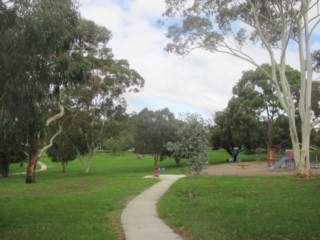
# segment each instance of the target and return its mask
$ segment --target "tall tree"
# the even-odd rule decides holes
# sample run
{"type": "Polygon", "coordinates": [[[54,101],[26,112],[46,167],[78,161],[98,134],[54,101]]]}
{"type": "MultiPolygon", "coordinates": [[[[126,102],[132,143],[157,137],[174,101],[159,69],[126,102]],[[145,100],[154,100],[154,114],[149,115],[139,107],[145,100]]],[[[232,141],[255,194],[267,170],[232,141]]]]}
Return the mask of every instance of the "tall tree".
{"type": "Polygon", "coordinates": [[[184,55],[197,48],[201,48],[209,51],[226,53],[248,62],[261,69],[275,85],[278,98],[289,120],[291,140],[294,150],[297,176],[306,177],[311,175],[309,156],[310,133],[312,128],[311,120],[311,95],[313,72],[311,48],[311,40],[319,24],[320,13],[316,10],[319,6],[319,0],[303,0],[299,1],[293,0],[277,0],[271,1],[249,0],[244,1],[232,0],[223,1],[217,0],[166,0],[166,9],[163,17],[167,17],[168,31],[167,36],[173,41],[167,45],[167,51],[184,55]],[[299,56],[298,60],[301,74],[299,104],[299,113],[301,121],[301,139],[299,139],[295,115],[296,113],[294,101],[288,80],[285,73],[288,48],[294,45],[298,48],[299,56]],[[254,44],[259,42],[270,58],[271,71],[260,67],[255,56],[250,56],[244,47],[249,41],[254,44]]]}
{"type": "MultiPolygon", "coordinates": [[[[11,117],[19,122],[23,122],[23,127],[27,129],[28,165],[26,177],[26,183],[35,183],[35,168],[39,151],[45,131],[46,126],[51,124],[63,115],[63,109],[60,98],[62,94],[60,91],[61,86],[65,85],[71,80],[64,75],[64,69],[58,68],[66,57],[66,53],[77,36],[76,31],[76,27],[78,20],[78,13],[76,4],[71,0],[59,0],[55,1],[43,0],[13,0],[6,3],[1,3],[2,7],[9,9],[15,17],[6,19],[8,21],[12,20],[5,32],[1,52],[6,58],[6,63],[2,66],[5,73],[4,85],[1,89],[1,106],[11,113],[11,117]],[[15,108],[20,110],[14,112],[4,106],[7,100],[12,101],[14,95],[15,108]],[[48,108],[53,106],[52,101],[57,104],[52,108],[48,108]]],[[[64,65],[68,64],[64,61],[64,65]]]]}
{"type": "Polygon", "coordinates": [[[77,134],[76,138],[82,136],[82,141],[75,141],[74,146],[82,157],[81,161],[84,167],[84,171],[88,173],[95,153],[103,144],[110,134],[108,136],[109,127],[112,121],[116,121],[117,119],[125,114],[126,103],[123,94],[129,91],[136,92],[144,86],[144,80],[135,70],[130,68],[128,61],[114,59],[111,50],[107,46],[112,34],[106,28],[96,25],[94,22],[82,19],[79,25],[79,37],[76,49],[80,51],[85,60],[90,66],[85,83],[72,87],[67,88],[68,99],[66,104],[69,111],[75,117],[69,120],[79,129],[71,132],[77,134]],[[87,159],[83,158],[86,153],[87,159]]]}

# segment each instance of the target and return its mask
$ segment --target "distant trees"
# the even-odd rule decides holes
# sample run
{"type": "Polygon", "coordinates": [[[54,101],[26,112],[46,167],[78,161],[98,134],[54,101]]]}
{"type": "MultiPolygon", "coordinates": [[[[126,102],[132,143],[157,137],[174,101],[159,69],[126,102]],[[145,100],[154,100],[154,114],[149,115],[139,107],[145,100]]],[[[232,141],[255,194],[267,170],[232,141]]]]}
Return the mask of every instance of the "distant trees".
{"type": "Polygon", "coordinates": [[[63,132],[58,136],[56,137],[53,144],[47,151],[48,156],[50,157],[52,161],[57,163],[61,163],[62,168],[62,172],[66,172],[66,167],[69,161],[71,161],[75,159],[77,155],[77,152],[71,141],[71,139],[67,137],[65,132],[63,132]]]}
{"type": "MultiPolygon", "coordinates": [[[[245,71],[238,82],[233,89],[233,96],[230,100],[227,108],[215,114],[215,121],[216,125],[211,130],[211,141],[213,146],[225,148],[230,154],[234,147],[244,148],[248,151],[251,151],[258,147],[263,147],[271,149],[277,146],[288,147],[292,147],[289,140],[290,134],[288,130],[288,119],[275,93],[276,91],[275,86],[261,68],[268,70],[272,67],[266,63],[255,70],[245,71]]],[[[286,75],[291,87],[292,96],[295,103],[295,109],[297,110],[298,106],[300,79],[300,73],[288,66],[286,68],[286,75]]],[[[319,82],[313,82],[312,91],[312,109],[314,109],[314,117],[319,117],[319,108],[318,104],[320,91],[319,86],[319,82]]],[[[301,121],[296,119],[297,126],[301,125],[301,121]]]]}
{"type": "Polygon", "coordinates": [[[317,50],[313,52],[312,56],[313,64],[314,64],[313,67],[314,71],[319,72],[320,72],[320,50],[317,50]]]}
{"type": "MultiPolygon", "coordinates": [[[[267,144],[268,148],[273,148],[273,143],[274,127],[276,119],[285,113],[276,95],[276,91],[275,84],[269,78],[261,69],[265,69],[266,71],[270,71],[271,65],[265,64],[256,69],[255,71],[248,71],[244,72],[242,77],[233,90],[234,95],[238,97],[241,103],[251,108],[253,113],[249,115],[254,114],[256,119],[265,123],[267,131],[265,132],[267,133],[263,139],[267,144]],[[247,95],[250,91],[254,96],[247,95]]],[[[288,81],[291,85],[291,90],[296,103],[300,92],[298,91],[300,83],[300,73],[288,66],[286,66],[286,74],[288,81]]]]}
{"type": "Polygon", "coordinates": [[[243,104],[235,98],[234,98],[229,101],[228,107],[223,111],[215,113],[215,118],[214,120],[217,126],[215,130],[219,129],[220,133],[220,146],[223,148],[231,155],[234,148],[237,147],[241,150],[243,148],[249,151],[261,145],[264,140],[263,126],[258,119],[256,115],[252,114],[245,104],[243,104]]]}
{"type": "Polygon", "coordinates": [[[178,122],[175,118],[173,113],[167,108],[161,110],[155,111],[149,110],[145,108],[137,114],[133,116],[131,120],[135,127],[135,152],[142,154],[152,154],[154,161],[154,167],[157,167],[161,156],[164,156],[166,152],[166,148],[165,146],[169,141],[176,142],[176,137],[175,133],[179,126],[178,122]]]}

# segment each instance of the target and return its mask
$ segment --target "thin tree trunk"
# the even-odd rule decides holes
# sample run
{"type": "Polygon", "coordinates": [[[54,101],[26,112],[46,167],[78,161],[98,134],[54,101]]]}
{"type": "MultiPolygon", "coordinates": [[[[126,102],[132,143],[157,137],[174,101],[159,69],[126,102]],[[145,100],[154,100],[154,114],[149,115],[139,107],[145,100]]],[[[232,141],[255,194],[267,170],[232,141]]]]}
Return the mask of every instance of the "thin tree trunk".
{"type": "Polygon", "coordinates": [[[267,143],[268,141],[268,150],[272,150],[273,146],[273,115],[272,117],[268,115],[268,120],[267,129],[268,127],[267,131],[268,137],[267,143]]]}
{"type": "Polygon", "coordinates": [[[35,183],[35,172],[37,160],[37,156],[38,146],[37,148],[38,140],[38,133],[33,133],[33,134],[31,137],[29,144],[30,144],[29,155],[29,160],[27,170],[26,179],[26,183],[35,183]]]}
{"type": "Polygon", "coordinates": [[[3,159],[0,167],[1,172],[1,176],[4,177],[8,177],[9,175],[9,162],[5,159],[3,159]]]}
{"type": "Polygon", "coordinates": [[[65,173],[66,171],[66,162],[63,161],[61,162],[62,166],[62,172],[65,173]]]}
{"type": "Polygon", "coordinates": [[[158,166],[159,158],[160,154],[156,153],[154,153],[154,168],[158,168],[158,166]]]}
{"type": "Polygon", "coordinates": [[[96,152],[98,149],[98,147],[94,148],[94,149],[89,151],[88,155],[87,162],[86,162],[84,167],[85,173],[89,173],[90,171],[91,164],[94,156],[96,152]]]}

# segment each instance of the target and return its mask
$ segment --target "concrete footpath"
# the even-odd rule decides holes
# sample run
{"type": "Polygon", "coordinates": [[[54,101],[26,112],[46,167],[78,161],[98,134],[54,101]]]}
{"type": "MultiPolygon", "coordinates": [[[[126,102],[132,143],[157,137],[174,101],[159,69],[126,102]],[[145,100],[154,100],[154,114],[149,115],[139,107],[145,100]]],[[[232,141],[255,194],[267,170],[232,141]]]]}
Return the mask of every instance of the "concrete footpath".
{"type": "Polygon", "coordinates": [[[146,190],[131,201],[129,203],[126,207],[122,213],[121,217],[121,221],[124,229],[126,240],[182,240],[182,238],[170,228],[160,219],[158,215],[156,206],[159,199],[169,188],[174,182],[180,178],[184,177],[184,175],[160,175],[161,181],[146,190]]]}

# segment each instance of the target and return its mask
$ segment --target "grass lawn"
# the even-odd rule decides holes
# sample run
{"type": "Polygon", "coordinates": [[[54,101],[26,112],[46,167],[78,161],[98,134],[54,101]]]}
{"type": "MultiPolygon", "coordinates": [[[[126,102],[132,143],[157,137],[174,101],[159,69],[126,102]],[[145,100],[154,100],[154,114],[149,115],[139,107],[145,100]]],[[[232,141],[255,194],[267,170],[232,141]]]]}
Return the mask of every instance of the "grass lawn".
{"type": "MultiPolygon", "coordinates": [[[[142,179],[143,175],[152,175],[153,161],[151,156],[137,158],[133,153],[121,153],[117,154],[103,153],[98,153],[93,161],[90,174],[85,174],[78,160],[73,161],[68,164],[66,173],[62,173],[60,165],[52,162],[46,158],[40,159],[48,165],[48,170],[36,174],[36,184],[25,184],[25,175],[13,175],[8,178],[0,178],[0,240],[29,239],[94,239],[123,239],[120,218],[121,212],[127,202],[148,187],[157,182],[157,179],[142,179]]],[[[309,179],[297,179],[286,177],[196,177],[182,179],[176,182],[159,204],[161,215],[172,225],[197,240],[216,239],[319,239],[320,213],[319,203],[320,191],[320,177],[309,179]],[[188,197],[190,183],[193,188],[194,199],[188,197]]],[[[160,163],[166,174],[181,174],[182,169],[175,166],[174,160],[166,160],[160,163]]],[[[213,151],[208,153],[209,163],[216,164],[224,162],[228,155],[223,151],[213,151]]],[[[20,172],[25,171],[26,166],[13,165],[10,172],[20,172]]],[[[241,155],[245,162],[256,157],[241,155]]]]}
{"type": "Polygon", "coordinates": [[[158,205],[161,217],[180,233],[185,233],[186,239],[217,240],[242,240],[295,239],[304,240],[320,239],[320,208],[319,204],[320,194],[320,177],[315,177],[311,179],[298,179],[290,177],[198,177],[191,179],[180,179],[161,200],[158,205]],[[190,184],[192,188],[193,198],[189,198],[189,188],[190,184]]]}
{"type": "MultiPolygon", "coordinates": [[[[47,159],[42,159],[48,166],[48,170],[36,173],[36,184],[25,184],[25,175],[13,175],[8,178],[0,178],[0,239],[82,239],[119,239],[121,235],[120,216],[122,210],[129,199],[158,181],[154,179],[142,179],[143,176],[152,174],[152,157],[137,159],[132,153],[114,154],[108,154],[98,153],[93,162],[90,174],[85,174],[79,161],[73,161],[68,164],[66,173],[62,173],[60,165],[52,162],[47,159]]],[[[26,167],[13,166],[12,170],[16,172],[24,171],[26,167]]]]}

